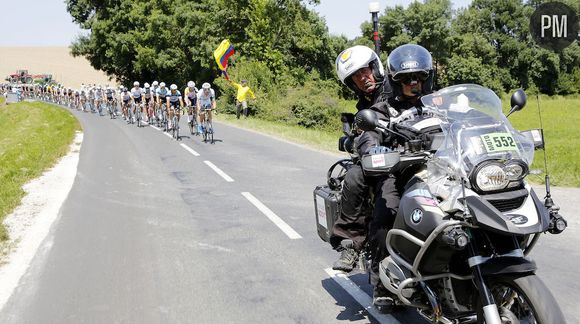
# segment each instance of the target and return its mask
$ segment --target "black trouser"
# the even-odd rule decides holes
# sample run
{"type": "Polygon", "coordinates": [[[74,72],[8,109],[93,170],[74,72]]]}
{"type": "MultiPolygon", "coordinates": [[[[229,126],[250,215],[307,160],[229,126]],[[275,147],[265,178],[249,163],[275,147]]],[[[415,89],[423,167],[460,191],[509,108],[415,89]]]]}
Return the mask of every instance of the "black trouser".
{"type": "Polygon", "coordinates": [[[400,197],[395,177],[391,175],[382,177],[365,177],[360,165],[354,165],[346,173],[341,194],[341,213],[334,225],[330,241],[334,249],[338,248],[342,239],[351,239],[354,244],[354,249],[360,251],[367,238],[367,229],[373,255],[386,257],[386,249],[385,245],[386,231],[392,227],[398,208],[400,197]],[[368,214],[366,202],[369,197],[369,189],[373,190],[375,196],[374,207],[370,223],[367,227],[368,214]],[[379,244],[382,238],[383,244],[379,244]]]}
{"type": "Polygon", "coordinates": [[[341,195],[341,212],[333,227],[330,239],[330,243],[334,249],[337,249],[343,239],[350,239],[353,241],[355,250],[360,251],[365,243],[367,235],[367,216],[369,216],[365,209],[365,203],[369,196],[369,187],[363,173],[361,166],[355,163],[347,172],[343,184],[341,195]]]}
{"type": "Polygon", "coordinates": [[[371,222],[370,220],[368,236],[372,255],[371,266],[371,282],[374,286],[380,281],[378,275],[379,263],[389,255],[386,245],[386,236],[388,231],[392,228],[398,211],[400,200],[400,193],[401,185],[395,176],[391,175],[380,179],[377,183],[375,193],[375,202],[371,222]]]}

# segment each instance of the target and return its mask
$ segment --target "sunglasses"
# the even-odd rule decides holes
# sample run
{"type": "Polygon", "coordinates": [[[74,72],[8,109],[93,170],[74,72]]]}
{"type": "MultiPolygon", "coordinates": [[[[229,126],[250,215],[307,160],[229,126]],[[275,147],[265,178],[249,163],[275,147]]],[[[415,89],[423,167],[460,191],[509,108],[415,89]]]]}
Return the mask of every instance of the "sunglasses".
{"type": "Polygon", "coordinates": [[[428,73],[422,72],[417,72],[413,73],[405,73],[397,75],[393,78],[394,81],[403,83],[404,84],[409,84],[413,81],[425,81],[428,79],[429,75],[428,73]]]}

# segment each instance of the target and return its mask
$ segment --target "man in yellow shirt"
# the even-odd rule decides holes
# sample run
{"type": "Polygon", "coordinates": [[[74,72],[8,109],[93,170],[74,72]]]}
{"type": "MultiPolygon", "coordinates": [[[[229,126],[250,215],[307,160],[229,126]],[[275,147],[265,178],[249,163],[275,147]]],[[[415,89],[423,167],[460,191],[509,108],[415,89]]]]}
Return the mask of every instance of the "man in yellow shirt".
{"type": "Polygon", "coordinates": [[[236,116],[238,120],[240,117],[240,108],[243,107],[243,113],[244,117],[248,117],[248,111],[247,98],[248,94],[252,99],[256,99],[256,97],[252,91],[247,84],[247,80],[241,80],[240,84],[234,82],[230,80],[231,84],[237,89],[236,102],[236,116]]]}

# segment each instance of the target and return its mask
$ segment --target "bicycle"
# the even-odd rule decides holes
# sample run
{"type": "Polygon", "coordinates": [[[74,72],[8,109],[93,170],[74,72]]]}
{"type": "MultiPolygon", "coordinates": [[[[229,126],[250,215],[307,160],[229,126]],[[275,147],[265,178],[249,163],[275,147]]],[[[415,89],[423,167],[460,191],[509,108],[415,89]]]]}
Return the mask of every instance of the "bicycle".
{"type": "Polygon", "coordinates": [[[141,127],[142,125],[142,104],[140,103],[134,103],[135,114],[135,118],[137,123],[137,127],[141,127]]]}
{"type": "Polygon", "coordinates": [[[214,144],[214,131],[213,127],[212,122],[208,117],[206,113],[210,114],[212,110],[211,107],[204,107],[200,113],[201,114],[206,115],[204,116],[204,120],[202,123],[202,129],[203,141],[206,142],[209,140],[211,144],[214,144]]]}
{"type": "Polygon", "coordinates": [[[190,130],[190,134],[194,135],[199,136],[197,119],[197,115],[195,107],[189,106],[188,109],[188,116],[189,120],[188,125],[190,130]]]}

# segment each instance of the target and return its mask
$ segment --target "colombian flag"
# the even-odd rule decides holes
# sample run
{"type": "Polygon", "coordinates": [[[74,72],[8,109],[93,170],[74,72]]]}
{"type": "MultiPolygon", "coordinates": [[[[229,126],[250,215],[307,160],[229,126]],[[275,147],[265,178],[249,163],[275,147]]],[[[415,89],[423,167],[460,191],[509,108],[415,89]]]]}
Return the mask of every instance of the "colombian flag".
{"type": "Polygon", "coordinates": [[[229,57],[233,55],[235,51],[229,40],[225,39],[221,43],[218,47],[214,52],[214,57],[218,66],[222,70],[227,80],[228,78],[226,71],[229,57]]]}

